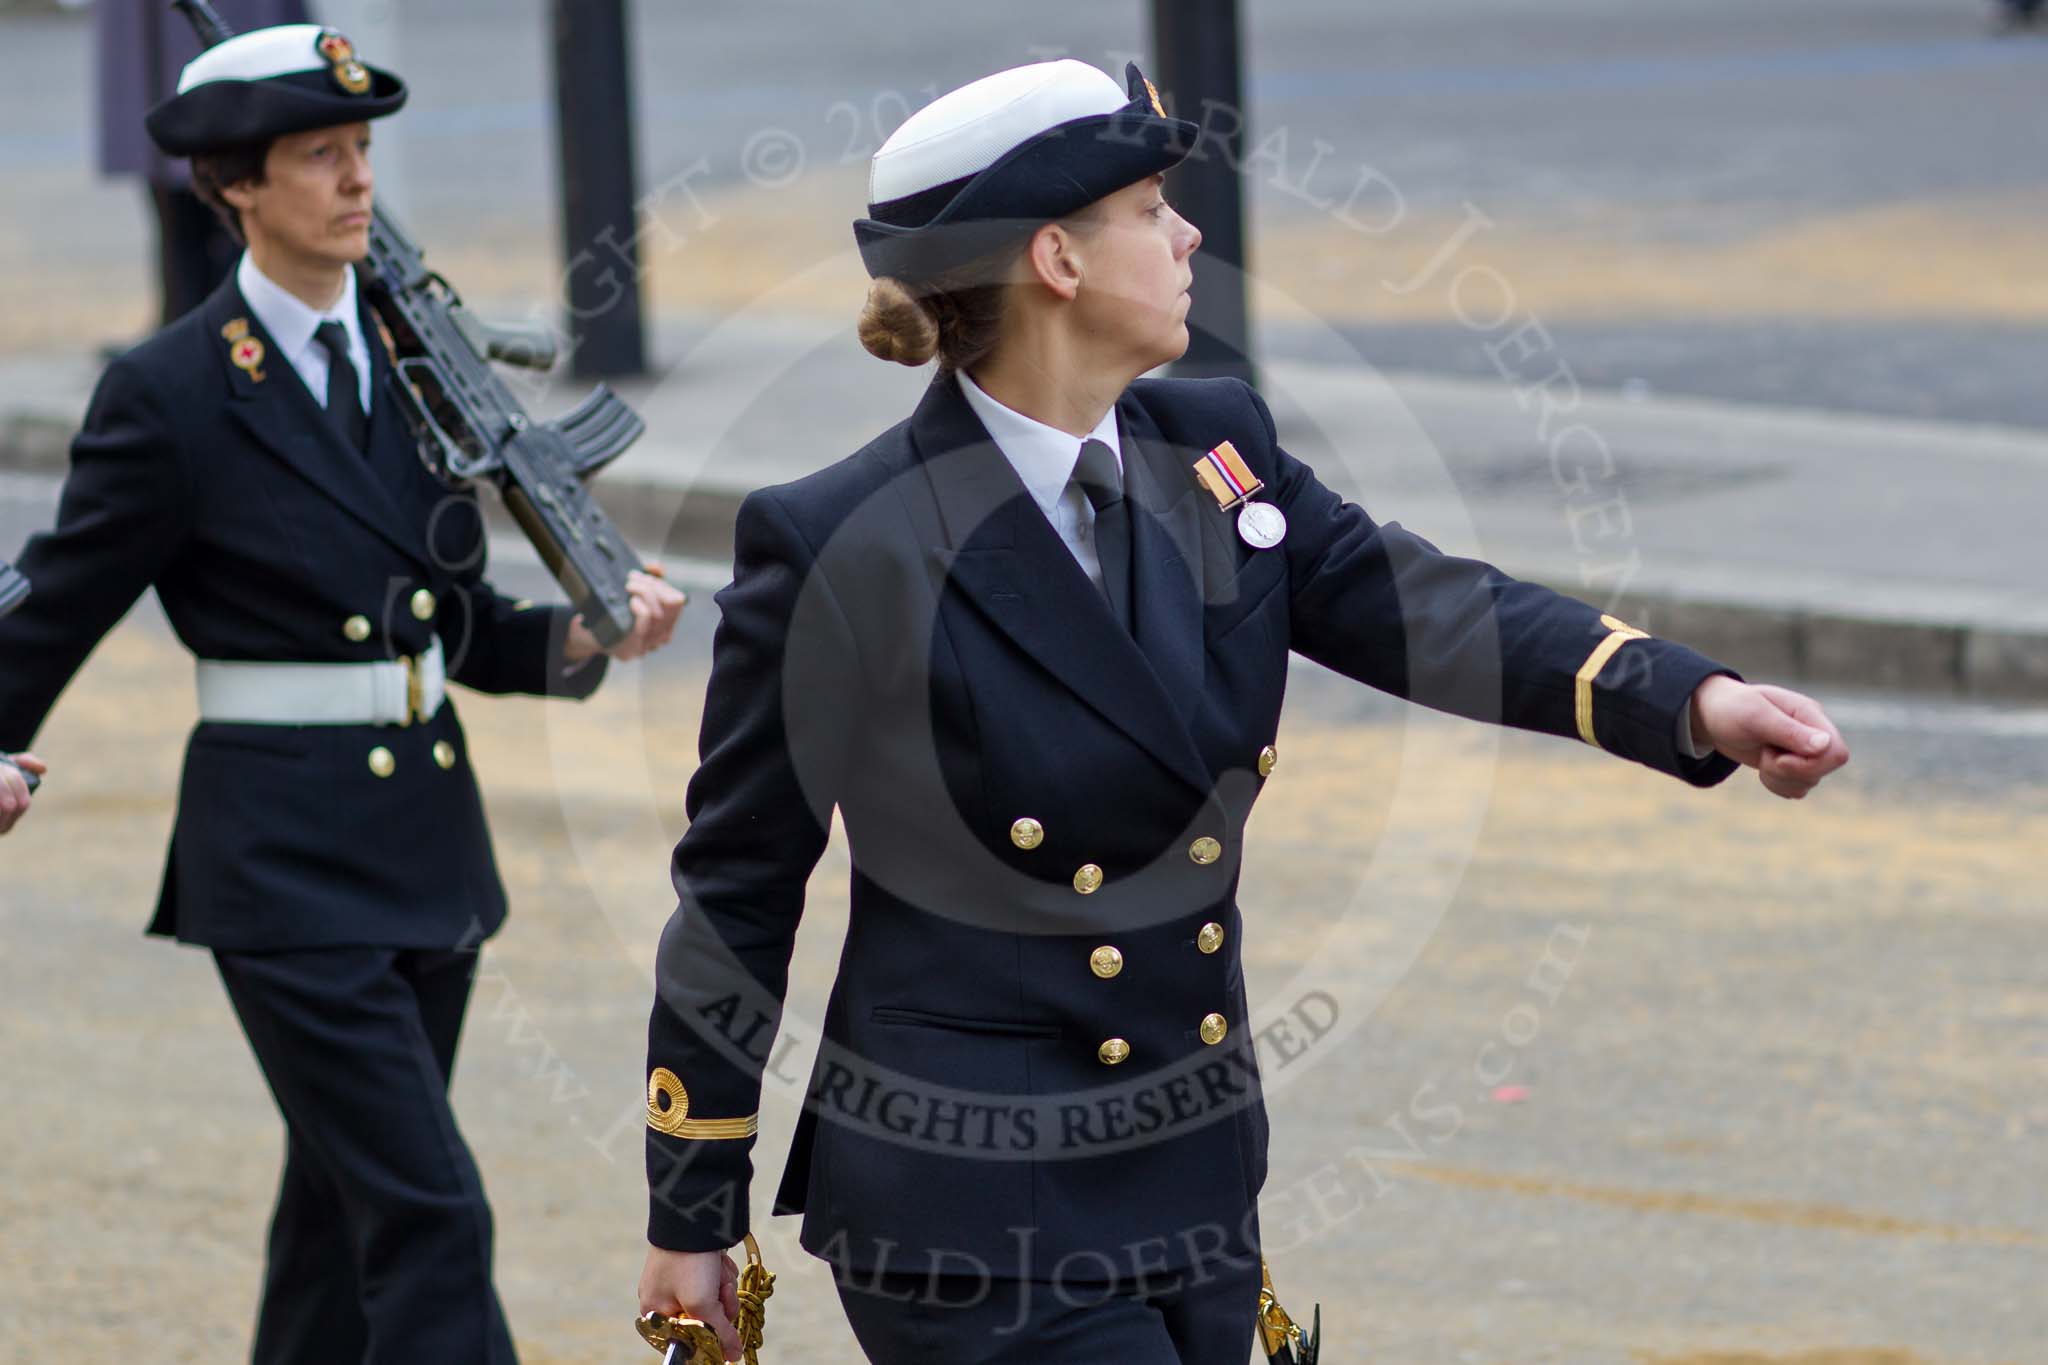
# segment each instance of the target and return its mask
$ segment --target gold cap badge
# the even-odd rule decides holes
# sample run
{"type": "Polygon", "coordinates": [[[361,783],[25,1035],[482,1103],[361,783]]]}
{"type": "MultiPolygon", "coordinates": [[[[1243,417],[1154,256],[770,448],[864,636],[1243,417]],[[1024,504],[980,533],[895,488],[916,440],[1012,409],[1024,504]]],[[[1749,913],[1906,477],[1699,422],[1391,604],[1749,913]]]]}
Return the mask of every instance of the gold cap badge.
{"type": "Polygon", "coordinates": [[[371,81],[367,68],[357,61],[350,41],[341,34],[331,31],[322,31],[316,42],[316,48],[321,57],[330,63],[332,77],[345,92],[355,96],[365,93],[370,89],[371,81]]]}

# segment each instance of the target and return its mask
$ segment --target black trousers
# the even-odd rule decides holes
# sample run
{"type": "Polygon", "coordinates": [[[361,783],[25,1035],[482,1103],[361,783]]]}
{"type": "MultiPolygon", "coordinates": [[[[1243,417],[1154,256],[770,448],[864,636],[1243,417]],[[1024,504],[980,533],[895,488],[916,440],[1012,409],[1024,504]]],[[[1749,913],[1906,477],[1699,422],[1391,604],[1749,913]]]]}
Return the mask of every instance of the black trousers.
{"type": "Polygon", "coordinates": [[[1248,1264],[1214,1262],[1188,1270],[1162,1273],[1131,1284],[1056,1283],[838,1270],[839,1296],[860,1347],[874,1365],[1247,1365],[1253,1351],[1260,1277],[1256,1258],[1248,1264]]]}
{"type": "Polygon", "coordinates": [[[217,968],[287,1126],[287,1154],[268,1244],[265,1279],[252,1359],[260,1365],[513,1365],[516,1354],[491,1278],[493,1225],[478,1172],[458,1129],[446,1093],[477,960],[476,952],[437,952],[351,947],[268,953],[216,952],[217,968]]]}

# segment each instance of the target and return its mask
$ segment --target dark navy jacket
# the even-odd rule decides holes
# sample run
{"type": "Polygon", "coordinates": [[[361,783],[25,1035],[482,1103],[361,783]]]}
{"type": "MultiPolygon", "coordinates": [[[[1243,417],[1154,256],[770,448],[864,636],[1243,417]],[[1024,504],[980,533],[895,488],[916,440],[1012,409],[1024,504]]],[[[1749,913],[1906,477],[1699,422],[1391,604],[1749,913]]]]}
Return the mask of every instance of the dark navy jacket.
{"type": "Polygon", "coordinates": [[[1132,520],[1135,637],[1123,630],[948,378],[938,380],[911,419],[826,471],[749,497],[737,522],[735,580],[724,591],[686,832],[672,860],[680,904],[663,938],[649,1051],[650,1240],[674,1249],[726,1248],[749,1228],[750,1149],[804,894],[837,807],[854,861],[848,933],[777,1209],[804,1212],[803,1245],[849,1268],[1098,1281],[1250,1250],[1268,1141],[1240,963],[1247,932],[1235,900],[1246,819],[1272,767],[1290,650],[1373,687],[1462,715],[1555,734],[1580,735],[1580,695],[1598,745],[1704,787],[1733,770],[1726,758],[1686,759],[1675,742],[1692,691],[1720,666],[1679,645],[1638,636],[1587,605],[1455,556],[1338,498],[1280,447],[1264,403],[1237,381],[1140,381],[1118,403],[1132,520]],[[1190,466],[1227,438],[1290,523],[1281,547],[1251,549],[1190,466]]]}
{"type": "MultiPolygon", "coordinates": [[[[205,305],[113,363],[101,381],[77,439],[54,530],[31,539],[18,564],[33,582],[32,597],[0,626],[0,750],[24,750],[84,658],[147,588],[154,587],[180,640],[202,660],[360,663],[416,655],[440,637],[452,680],[485,692],[588,695],[604,675],[602,659],[563,677],[564,609],[521,609],[484,582],[485,530],[474,494],[447,490],[422,467],[385,387],[390,368],[367,308],[363,317],[376,371],[369,458],[345,443],[229,280],[205,305]],[[264,349],[260,363],[238,368],[231,354],[240,321],[264,349]]],[[[275,949],[346,944],[446,948],[496,929],[506,906],[453,702],[424,725],[306,727],[199,724],[188,745],[173,840],[152,930],[220,949],[275,949]],[[368,759],[377,747],[393,755],[392,775],[378,776],[368,759]]]]}

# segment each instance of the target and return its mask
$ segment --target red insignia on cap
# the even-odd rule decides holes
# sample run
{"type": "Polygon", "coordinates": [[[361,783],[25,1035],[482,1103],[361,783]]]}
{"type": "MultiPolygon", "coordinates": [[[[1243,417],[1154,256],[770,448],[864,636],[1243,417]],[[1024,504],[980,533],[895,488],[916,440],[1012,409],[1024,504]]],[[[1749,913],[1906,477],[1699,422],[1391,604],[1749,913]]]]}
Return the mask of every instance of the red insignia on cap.
{"type": "Polygon", "coordinates": [[[350,60],[354,55],[352,45],[344,36],[333,32],[324,32],[318,40],[318,52],[330,62],[339,63],[350,60]]]}

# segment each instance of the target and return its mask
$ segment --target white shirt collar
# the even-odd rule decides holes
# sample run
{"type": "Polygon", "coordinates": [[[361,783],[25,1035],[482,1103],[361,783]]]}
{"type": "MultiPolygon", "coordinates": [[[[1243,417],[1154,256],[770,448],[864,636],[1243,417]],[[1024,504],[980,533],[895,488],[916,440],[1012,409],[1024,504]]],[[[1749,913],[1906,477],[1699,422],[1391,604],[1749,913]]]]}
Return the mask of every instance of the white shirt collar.
{"type": "Polygon", "coordinates": [[[245,301],[287,359],[296,365],[314,344],[317,327],[328,320],[341,322],[348,336],[352,354],[366,354],[358,310],[356,272],[351,268],[346,271],[341,297],[328,310],[315,310],[263,273],[245,249],[237,268],[236,281],[245,301]]]}
{"type": "Polygon", "coordinates": [[[1119,472],[1123,466],[1116,410],[1113,405],[1087,438],[1079,438],[1008,408],[984,392],[963,370],[955,373],[962,394],[1034,499],[1050,519],[1072,475],[1085,439],[1099,440],[1109,447],[1117,459],[1119,472]]]}

